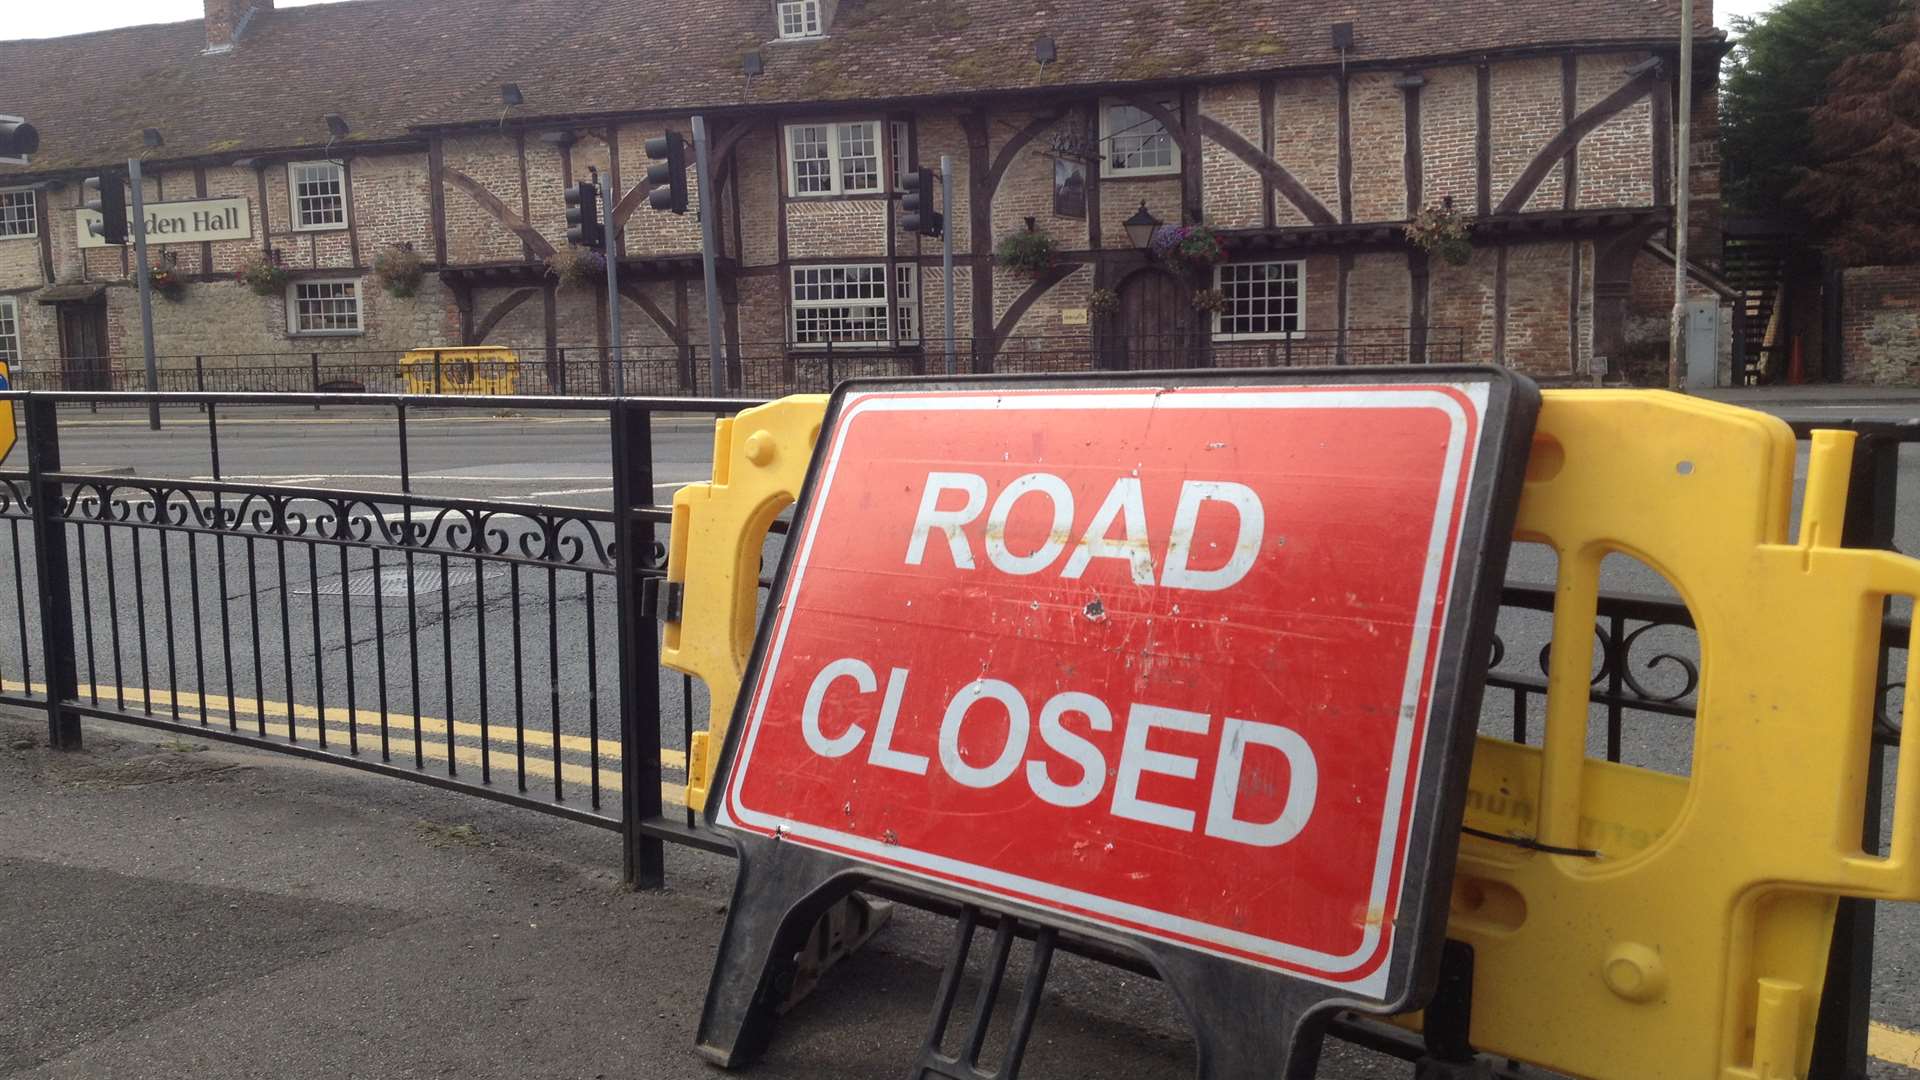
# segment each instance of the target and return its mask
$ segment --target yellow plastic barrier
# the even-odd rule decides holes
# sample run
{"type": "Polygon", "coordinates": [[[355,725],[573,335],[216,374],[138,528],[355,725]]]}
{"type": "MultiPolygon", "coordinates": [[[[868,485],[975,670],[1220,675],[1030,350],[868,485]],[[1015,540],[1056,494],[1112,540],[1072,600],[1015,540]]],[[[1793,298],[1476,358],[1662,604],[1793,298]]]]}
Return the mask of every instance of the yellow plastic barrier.
{"type": "MultiPolygon", "coordinates": [[[[1787,538],[1796,442],[1783,422],[1757,413],[1658,392],[1560,391],[1545,395],[1516,535],[1552,545],[1560,557],[1543,748],[1481,738],[1473,761],[1467,825],[1478,830],[1596,854],[1554,854],[1467,836],[1463,843],[1448,934],[1476,949],[1471,1038],[1477,1048],[1585,1077],[1786,1080],[1805,1076],[1838,894],[1920,901],[1920,738],[1902,742],[1889,859],[1862,852],[1861,837],[1882,597],[1920,593],[1920,561],[1890,553],[1839,548],[1853,436],[1825,431],[1814,437],[1800,535],[1787,538]],[[1673,582],[1696,620],[1703,659],[1690,778],[1588,758],[1589,679],[1601,560],[1615,550],[1643,560],[1673,582]]],[[[687,583],[681,622],[667,626],[664,662],[704,679],[713,698],[709,734],[696,734],[689,763],[689,801],[704,806],[718,743],[730,718],[755,628],[755,578],[768,524],[799,490],[826,399],[791,398],[720,423],[714,482],[676,493],[669,580],[687,583]]],[[[1920,680],[1907,683],[1907,715],[1920,715],[1920,680]]]]}
{"type": "Polygon", "coordinates": [[[456,395],[511,395],[518,392],[518,353],[506,346],[468,346],[458,347],[413,349],[404,354],[400,362],[406,377],[406,393],[417,395],[445,394],[456,395]]]}

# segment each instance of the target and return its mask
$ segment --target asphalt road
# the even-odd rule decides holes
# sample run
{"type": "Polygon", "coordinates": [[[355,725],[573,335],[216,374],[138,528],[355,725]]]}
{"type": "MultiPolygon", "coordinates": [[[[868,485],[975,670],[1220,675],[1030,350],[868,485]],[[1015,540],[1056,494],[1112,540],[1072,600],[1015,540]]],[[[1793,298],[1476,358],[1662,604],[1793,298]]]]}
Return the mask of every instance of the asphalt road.
{"type": "MultiPolygon", "coordinates": [[[[109,524],[89,525],[74,594],[84,687],[96,687],[104,703],[196,719],[205,687],[208,718],[314,743],[324,733],[336,750],[353,739],[364,753],[382,745],[395,761],[511,785],[578,804],[593,798],[593,746],[601,744],[600,796],[617,813],[618,763],[607,743],[618,737],[614,581],[589,541],[575,566],[554,570],[506,559],[416,556],[410,569],[394,556],[263,535],[222,540],[109,524]]],[[[604,512],[612,506],[608,424],[590,415],[414,415],[409,422],[407,474],[418,495],[604,512]]],[[[392,418],[300,412],[224,416],[219,425],[221,477],[235,483],[394,493],[403,486],[399,444],[392,418]]],[[[138,483],[159,478],[206,480],[214,476],[204,419],[180,412],[153,434],[140,416],[74,413],[62,417],[63,468],[112,478],[131,515],[153,512],[138,483]]],[[[1876,963],[1875,1018],[1896,1028],[1920,1028],[1920,911],[1883,905],[1876,963]]],[[[653,434],[656,502],[667,503],[673,488],[711,474],[712,417],[657,418],[653,434]]],[[[15,588],[31,608],[34,580],[0,569],[0,679],[33,682],[46,670],[29,626],[23,651],[15,588]]],[[[1640,715],[1625,731],[1626,761],[1672,772],[1688,771],[1693,734],[1684,722],[1640,715]]],[[[684,782],[685,717],[704,727],[705,693],[663,671],[660,701],[668,783],[684,782]]],[[[1502,616],[1503,669],[1528,675],[1550,632],[1545,615],[1510,610],[1502,616]]],[[[1901,457],[1897,544],[1920,553],[1920,449],[1908,448],[1901,457]]],[[[1669,585],[1645,566],[1615,555],[1602,574],[1605,589],[1671,595],[1669,585]]],[[[1551,552],[1523,544],[1514,553],[1510,580],[1550,585],[1554,570],[1551,552]]],[[[537,530],[528,517],[504,514],[480,523],[507,556],[537,530]]],[[[1902,419],[1905,407],[1795,406],[1796,415],[1902,419]]],[[[1691,630],[1654,630],[1649,651],[1699,657],[1691,630]]],[[[1483,730],[1506,735],[1513,724],[1508,695],[1492,694],[1483,716],[1483,730]]],[[[0,525],[0,568],[9,543],[30,559],[24,530],[0,525]]],[[[1655,689],[1673,687],[1679,670],[1669,663],[1643,674],[1655,689]]],[[[396,506],[373,498],[353,512],[371,519],[396,517],[396,506]]],[[[575,524],[571,536],[611,539],[605,524],[575,524]]],[[[293,515],[321,513],[318,503],[293,504],[293,515]]]]}

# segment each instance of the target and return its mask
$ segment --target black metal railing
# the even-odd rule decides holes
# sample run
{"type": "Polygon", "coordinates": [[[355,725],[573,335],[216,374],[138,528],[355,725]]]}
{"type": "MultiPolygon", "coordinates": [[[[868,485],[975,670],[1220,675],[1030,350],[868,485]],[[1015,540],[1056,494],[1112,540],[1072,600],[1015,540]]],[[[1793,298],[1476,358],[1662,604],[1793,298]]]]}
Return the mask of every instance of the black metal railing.
{"type": "MultiPolygon", "coordinates": [[[[13,365],[12,387],[22,391],[214,393],[604,396],[620,390],[629,396],[700,396],[715,393],[711,353],[704,345],[628,346],[618,352],[601,345],[518,346],[513,362],[470,359],[463,348],[159,355],[151,387],[142,356],[69,359],[34,357],[13,365]]],[[[1305,331],[1281,339],[1215,340],[1193,334],[1128,336],[1099,333],[1015,338],[993,345],[958,340],[952,365],[957,372],[1067,372],[1105,369],[1219,367],[1307,367],[1346,364],[1458,363],[1468,361],[1464,330],[1431,327],[1418,342],[1407,327],[1360,327],[1339,331],[1305,331]]],[[[947,354],[940,340],[916,344],[777,341],[730,345],[723,351],[723,393],[770,398],[796,392],[824,392],[847,377],[903,377],[947,373],[947,354]]]]}
{"type": "MultiPolygon", "coordinates": [[[[0,544],[11,548],[12,581],[0,584],[0,702],[46,711],[53,745],[78,746],[80,717],[97,717],[289,753],[494,799],[623,833],[627,880],[639,886],[662,882],[666,841],[725,851],[675,795],[686,780],[686,749],[704,724],[706,691],[686,676],[661,674],[650,583],[662,578],[670,511],[654,499],[656,421],[677,413],[705,421],[757,403],[739,399],[187,394],[164,397],[166,405],[203,410],[207,473],[174,478],[65,470],[61,445],[76,421],[62,406],[146,404],[150,397],[16,392],[26,466],[0,470],[0,544]],[[605,422],[608,510],[523,499],[477,499],[419,491],[409,419],[421,408],[499,409],[605,422]],[[391,419],[396,471],[385,489],[272,484],[233,475],[222,424],[235,410],[272,403],[341,408],[391,419]]],[[[1635,761],[1637,723],[1690,747],[1702,663],[1692,616],[1678,597],[1615,592],[1601,596],[1589,701],[1604,726],[1593,756],[1673,770],[1673,761],[1635,761]]],[[[1489,675],[1483,730],[1537,744],[1556,592],[1541,584],[1508,585],[1489,675]]],[[[1837,923],[1812,1075],[1857,1075],[1871,989],[1873,904],[1847,899],[1837,923]]],[[[1920,440],[1920,425],[1821,422],[1796,429],[1848,427],[1860,432],[1843,542],[1866,547],[1894,546],[1900,446],[1920,440]]],[[[1906,678],[1908,620],[1887,618],[1881,647],[1881,698],[1863,844],[1878,850],[1885,749],[1899,741],[1902,720],[1889,705],[1906,678]]],[[[1342,1020],[1340,1034],[1397,1053],[1391,1034],[1342,1020]]]]}

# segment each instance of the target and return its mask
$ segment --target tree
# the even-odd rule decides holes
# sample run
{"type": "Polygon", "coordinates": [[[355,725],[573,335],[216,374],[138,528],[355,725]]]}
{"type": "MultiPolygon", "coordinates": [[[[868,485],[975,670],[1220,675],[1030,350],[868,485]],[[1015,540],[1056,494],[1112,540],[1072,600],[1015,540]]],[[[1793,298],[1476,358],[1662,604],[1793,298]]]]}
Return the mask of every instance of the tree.
{"type": "Polygon", "coordinates": [[[1807,215],[1790,196],[1812,146],[1812,112],[1826,97],[1829,78],[1851,55],[1876,49],[1875,33],[1903,6],[1903,0],[1787,0],[1758,19],[1735,19],[1738,43],[1727,59],[1721,102],[1721,128],[1725,197],[1733,212],[1803,225],[1807,215]]]}
{"type": "Polygon", "coordinates": [[[1920,216],[1913,202],[1920,193],[1920,8],[1908,0],[1876,37],[1876,48],[1847,59],[1833,72],[1825,100],[1811,112],[1815,166],[1805,170],[1791,195],[1813,218],[1822,245],[1832,259],[1856,265],[1920,261],[1920,216]]]}

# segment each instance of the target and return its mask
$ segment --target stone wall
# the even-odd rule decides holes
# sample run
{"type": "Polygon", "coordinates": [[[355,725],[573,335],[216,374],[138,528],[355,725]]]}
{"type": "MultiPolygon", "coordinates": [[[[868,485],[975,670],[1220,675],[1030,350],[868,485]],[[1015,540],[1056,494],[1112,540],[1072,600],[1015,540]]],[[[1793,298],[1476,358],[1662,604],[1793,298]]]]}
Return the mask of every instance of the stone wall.
{"type": "Polygon", "coordinates": [[[1844,272],[1841,323],[1844,375],[1847,383],[1909,387],[1920,385],[1920,265],[1851,268],[1844,272]]]}

